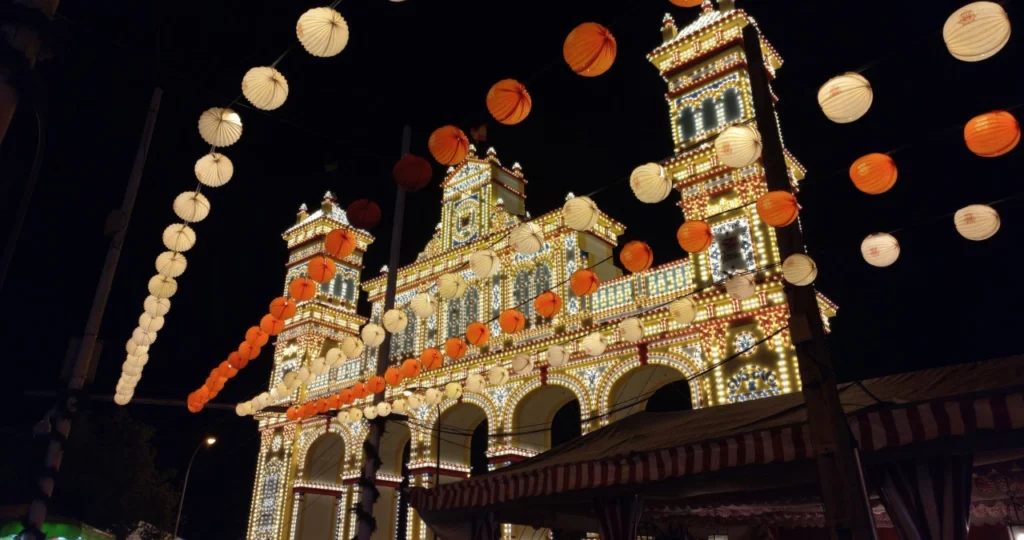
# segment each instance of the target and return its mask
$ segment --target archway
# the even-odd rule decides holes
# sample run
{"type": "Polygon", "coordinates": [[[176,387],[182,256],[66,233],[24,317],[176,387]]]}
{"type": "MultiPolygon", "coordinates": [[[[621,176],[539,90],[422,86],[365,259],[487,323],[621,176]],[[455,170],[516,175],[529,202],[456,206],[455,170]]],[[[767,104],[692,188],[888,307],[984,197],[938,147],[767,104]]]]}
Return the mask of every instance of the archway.
{"type": "Polygon", "coordinates": [[[399,488],[402,484],[407,482],[408,464],[412,435],[410,429],[404,422],[387,421],[381,438],[380,449],[381,465],[377,474],[376,486],[380,493],[380,498],[374,506],[373,514],[377,522],[377,530],[370,536],[374,540],[391,540],[404,538],[405,534],[404,525],[407,521],[403,515],[408,513],[407,505],[401,500],[399,488]]]}
{"type": "Polygon", "coordinates": [[[553,439],[554,420],[559,417],[559,434],[553,440],[560,443],[575,435],[579,435],[580,406],[577,396],[572,390],[564,386],[547,384],[539,386],[520,398],[513,411],[511,424],[512,446],[534,452],[544,452],[552,447],[553,439]],[[565,417],[574,410],[576,411],[575,423],[578,431],[570,431],[566,425],[571,422],[565,417]],[[559,413],[564,408],[568,408],[567,412],[559,413]]]}
{"type": "Polygon", "coordinates": [[[439,466],[441,484],[459,481],[473,474],[481,472],[481,462],[486,467],[487,438],[489,431],[489,424],[486,412],[478,405],[464,401],[459,401],[441,411],[439,427],[436,422],[430,434],[430,456],[435,462],[435,475],[439,466]]]}
{"type": "Polygon", "coordinates": [[[296,540],[320,540],[334,537],[343,505],[344,492],[341,479],[345,446],[343,438],[338,433],[328,432],[317,438],[310,446],[306,453],[300,477],[296,483],[296,494],[299,501],[294,510],[297,514],[296,519],[296,540]]]}
{"type": "Polygon", "coordinates": [[[649,410],[653,412],[663,412],[689,410],[693,408],[693,401],[689,385],[683,373],[673,367],[653,363],[649,363],[624,372],[610,385],[606,400],[608,414],[606,423],[616,422],[638,412],[649,410]]]}

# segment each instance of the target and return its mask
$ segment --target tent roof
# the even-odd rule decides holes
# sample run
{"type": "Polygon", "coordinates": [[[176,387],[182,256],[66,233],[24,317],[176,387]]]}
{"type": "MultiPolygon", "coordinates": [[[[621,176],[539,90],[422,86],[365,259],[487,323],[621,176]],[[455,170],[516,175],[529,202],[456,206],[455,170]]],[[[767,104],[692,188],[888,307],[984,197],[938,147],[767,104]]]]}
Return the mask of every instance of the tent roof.
{"type": "MultiPolygon", "coordinates": [[[[772,465],[772,470],[785,471],[789,465],[813,458],[803,395],[796,393],[761,400],[678,413],[640,413],[527,460],[465,481],[429,489],[415,488],[411,494],[411,504],[422,512],[468,510],[499,505],[506,512],[513,500],[535,505],[554,501],[569,504],[569,493],[586,502],[598,490],[621,490],[704,473],[717,472],[716,484],[728,479],[733,468],[772,465]]],[[[1024,429],[1024,356],[905,373],[840,386],[841,402],[863,453],[889,451],[935,441],[946,441],[965,435],[980,435],[1024,429]]],[[[775,476],[774,484],[763,487],[783,487],[801,475],[795,469],[775,476]]],[[[653,484],[644,490],[659,491],[653,484]]]]}

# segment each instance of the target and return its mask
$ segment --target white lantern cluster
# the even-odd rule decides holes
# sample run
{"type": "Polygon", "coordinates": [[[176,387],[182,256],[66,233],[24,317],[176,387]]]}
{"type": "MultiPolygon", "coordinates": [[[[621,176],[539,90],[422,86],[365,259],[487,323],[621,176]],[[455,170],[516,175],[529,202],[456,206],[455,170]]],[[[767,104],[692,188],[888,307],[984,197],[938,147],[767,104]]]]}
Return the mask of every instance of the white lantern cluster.
{"type": "Polygon", "coordinates": [[[479,393],[483,392],[487,385],[487,380],[482,374],[470,374],[467,378],[465,384],[465,391],[473,393],[479,393]]]}
{"type": "Polygon", "coordinates": [[[211,207],[208,198],[197,191],[187,191],[178,195],[173,202],[172,208],[176,215],[185,222],[193,223],[202,221],[209,215],[211,207]]]}
{"type": "Polygon", "coordinates": [[[533,358],[529,355],[520,353],[515,355],[512,360],[511,364],[513,372],[518,375],[525,375],[531,373],[534,369],[535,366],[533,358]]]}
{"type": "Polygon", "coordinates": [[[504,384],[509,380],[510,376],[507,369],[503,366],[497,365],[487,371],[487,379],[490,384],[496,386],[504,384]]]}
{"type": "Polygon", "coordinates": [[[658,203],[666,199],[672,191],[673,185],[664,168],[659,163],[648,163],[635,168],[631,175],[629,183],[634,195],[642,202],[650,204],[658,203]]]}
{"type": "Polygon", "coordinates": [[[570,354],[563,345],[553,345],[546,351],[545,355],[549,365],[554,368],[559,368],[565,366],[570,357],[570,354]]]}
{"type": "Polygon", "coordinates": [[[242,124],[241,119],[237,112],[229,108],[214,107],[202,112],[198,122],[198,130],[203,140],[214,147],[224,147],[232,145],[239,140],[242,134],[242,124]]]}
{"type": "Polygon", "coordinates": [[[943,38],[949,51],[955,58],[967,62],[977,62],[991,57],[1003,49],[1008,42],[1011,34],[1011,25],[1006,11],[997,2],[981,1],[968,4],[955,11],[948,19],[943,28],[943,38]]]}
{"type": "Polygon", "coordinates": [[[194,169],[195,174],[199,182],[204,185],[210,187],[219,187],[224,185],[232,178],[234,170],[231,160],[226,156],[220,153],[212,152],[200,158],[196,163],[194,169]]]}
{"type": "Polygon", "coordinates": [[[835,123],[848,123],[858,120],[866,114],[873,101],[873,92],[870,84],[865,77],[857,73],[849,72],[831,79],[820,88],[818,94],[819,105],[826,116],[835,123]]]}
{"type": "Polygon", "coordinates": [[[329,369],[334,369],[342,366],[348,359],[348,357],[340,347],[333,347],[327,351],[326,356],[325,354],[326,363],[329,369]]]}
{"type": "Polygon", "coordinates": [[[494,251],[489,249],[475,251],[470,257],[469,262],[470,268],[475,275],[480,278],[488,278],[493,276],[500,270],[501,264],[500,259],[494,251]]]}
{"type": "Polygon", "coordinates": [[[619,322],[617,326],[621,338],[626,341],[633,343],[639,342],[643,339],[644,335],[643,325],[640,319],[635,317],[630,317],[619,322]]]}
{"type": "Polygon", "coordinates": [[[862,243],[861,248],[862,255],[866,261],[873,266],[880,267],[887,267],[893,264],[898,258],[900,254],[900,246],[895,237],[887,233],[878,233],[867,236],[862,243]]]}
{"type": "Polygon", "coordinates": [[[365,347],[363,341],[353,336],[349,336],[342,340],[341,349],[344,355],[348,358],[357,358],[362,356],[365,347]]]}

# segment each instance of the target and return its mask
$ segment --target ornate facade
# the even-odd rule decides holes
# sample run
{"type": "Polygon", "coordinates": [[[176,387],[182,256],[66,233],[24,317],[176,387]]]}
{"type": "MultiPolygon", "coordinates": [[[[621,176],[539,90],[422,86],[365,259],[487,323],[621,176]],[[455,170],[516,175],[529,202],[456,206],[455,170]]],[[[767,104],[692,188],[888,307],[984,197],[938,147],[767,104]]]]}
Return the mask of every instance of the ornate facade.
{"type": "MultiPolygon", "coordinates": [[[[688,380],[690,408],[714,406],[801,390],[799,372],[786,326],[788,315],[774,230],[759,220],[752,203],[767,190],[761,163],[736,171],[718,163],[712,141],[717,132],[736,122],[754,123],[749,74],[740,32],[754,21],[745,12],[726,6],[714,10],[707,1],[700,18],[680,31],[667,14],[662,29],[664,43],[648,56],[665,80],[676,153],[663,163],[681,196],[679,205],[688,219],[707,219],[715,234],[715,243],[705,252],[635,274],[623,275],[610,257],[626,227],[603,213],[594,229],[580,233],[562,225],[560,210],[531,218],[525,207],[526,178],[518,164],[506,168],[491,149],[450,169],[443,182],[442,219],[434,235],[415,263],[398,269],[396,306],[403,307],[420,291],[436,294],[437,278],[443,273],[461,273],[471,285],[462,298],[439,302],[435,315],[419,320],[410,311],[406,330],[391,337],[394,363],[462,334],[470,321],[493,321],[488,346],[472,347],[466,356],[388,390],[389,396],[459,381],[524,353],[536,357],[539,367],[527,375],[513,375],[506,383],[417,410],[387,423],[378,483],[382,496],[375,506],[378,539],[427,539],[431,534],[401,499],[399,487],[458,481],[471,475],[471,433],[486,422],[488,462],[493,469],[551,448],[550,425],[557,411],[574,400],[578,402],[583,433],[644,409],[643,398],[670,382],[688,380]],[[541,227],[544,237],[543,249],[530,256],[513,252],[507,232],[525,220],[541,227]],[[471,252],[489,247],[501,256],[501,272],[493,278],[476,279],[466,265],[471,252]],[[756,273],[757,293],[746,301],[732,300],[717,283],[739,271],[756,273]],[[695,323],[682,326],[666,314],[665,303],[690,292],[701,308],[695,323]],[[567,286],[568,276],[584,267],[593,267],[603,282],[595,294],[577,299],[567,286]],[[534,314],[530,298],[552,289],[565,300],[563,310],[550,321],[534,314]],[[496,315],[515,305],[528,316],[526,330],[503,336],[496,315]],[[639,344],[620,340],[614,323],[632,315],[642,318],[645,337],[639,344]],[[556,370],[543,364],[543,353],[552,344],[563,344],[574,354],[566,365],[556,370]],[[610,345],[602,355],[592,358],[582,351],[581,338],[599,329],[610,345]],[[738,353],[742,356],[719,367],[720,362],[738,353]]],[[[290,422],[282,414],[259,414],[262,441],[248,537],[254,540],[352,538],[356,517],[347,510],[356,499],[366,421],[345,425],[325,416],[290,422]]],[[[372,304],[371,320],[380,321],[387,281],[384,274],[360,284],[361,259],[373,236],[353,228],[360,242],[355,254],[340,263],[338,276],[313,300],[303,303],[276,343],[271,389],[285,374],[312,360],[366,323],[354,310],[360,287],[372,304]]],[[[300,211],[298,223],[283,234],[291,250],[287,278],[302,273],[306,261],[318,252],[325,233],[348,222],[328,195],[317,212],[300,211]]],[[[278,403],[304,402],[336,392],[372,371],[378,351],[369,347],[361,357],[331,370],[278,403]]],[[[763,37],[760,43],[772,78],[783,61],[763,37]]],[[[802,166],[786,153],[793,186],[805,177],[802,166]]],[[[834,315],[835,306],[819,296],[823,319],[834,315]]],[[[508,537],[523,532],[506,527],[508,537]]]]}

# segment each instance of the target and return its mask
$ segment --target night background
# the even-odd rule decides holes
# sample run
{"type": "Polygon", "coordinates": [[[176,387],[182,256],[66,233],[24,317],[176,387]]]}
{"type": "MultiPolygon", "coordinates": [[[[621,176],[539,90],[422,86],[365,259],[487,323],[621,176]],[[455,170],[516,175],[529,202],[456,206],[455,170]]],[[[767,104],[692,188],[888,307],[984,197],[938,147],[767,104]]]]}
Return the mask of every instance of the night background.
{"type": "MultiPolygon", "coordinates": [[[[225,409],[188,413],[183,401],[238,344],[282,289],[287,251],[280,234],[293,223],[300,203],[315,209],[328,189],[343,206],[360,197],[376,200],[385,213],[366,258],[363,280],[375,277],[387,258],[394,190],[390,169],[399,156],[402,125],[413,126],[412,152],[425,157],[428,133],[446,123],[468,129],[487,123],[488,141],[504,164],[520,163],[528,182],[526,207],[535,217],[561,206],[568,191],[583,194],[617,183],[593,197],[602,210],[628,226],[621,243],[640,238],[653,246],[656,266],[685,256],[674,236],[683,216],[673,204],[645,205],[634,198],[624,180],[636,165],[665,159],[673,153],[664,83],[645,55],[661,43],[661,17],[670,11],[681,29],[700,13],[662,0],[594,1],[346,0],[337,7],[352,29],[348,47],[333,59],[314,58],[296,45],[277,67],[287,78],[291,92],[283,107],[267,114],[238,103],[245,129],[240,142],[224,150],[236,166],[233,180],[221,188],[202,190],[211,200],[212,214],[195,228],[198,239],[135,396],[182,401],[174,407],[129,404],[127,415],[153,427],[157,467],[178,471],[169,483],[178,490],[190,455],[207,433],[219,437],[216,447],[201,451],[191,475],[180,535],[188,539],[245,537],[259,440],[255,422],[225,409]],[[594,78],[577,77],[562,61],[561,46],[569,30],[589,20],[609,26],[618,43],[618,57],[608,74],[594,78]],[[523,81],[533,98],[533,111],[522,124],[504,127],[490,119],[483,102],[488,87],[504,77],[523,81]]],[[[972,64],[953,59],[941,41],[942,24],[963,1],[862,3],[858,2],[739,0],[786,62],[773,85],[786,146],[810,171],[798,195],[807,247],[821,269],[816,287],[840,306],[829,342],[839,377],[848,380],[1021,353],[1018,313],[1024,294],[1017,286],[1024,200],[1017,197],[994,206],[1004,219],[999,233],[983,243],[966,240],[953,229],[952,213],[963,206],[1020,196],[1021,149],[995,159],[977,158],[963,144],[962,125],[976,114],[1019,106],[1024,95],[1019,37],[992,59],[972,64]],[[836,74],[860,69],[875,91],[872,110],[855,124],[839,125],[826,119],[815,100],[818,87],[836,74]],[[874,197],[855,190],[846,169],[860,155],[893,150],[900,177],[891,192],[874,197]],[[875,268],[862,261],[859,245],[867,233],[892,231],[901,243],[902,257],[890,268],[875,268]]],[[[295,20],[315,3],[248,0],[153,2],[63,0],[57,10],[64,46],[37,67],[44,84],[47,139],[43,169],[6,283],[0,292],[7,412],[3,422],[3,503],[28,502],[25,479],[42,461],[41,449],[30,443],[30,428],[53,403],[24,392],[54,390],[69,338],[81,335],[109,241],[102,233],[107,214],[121,203],[153,87],[164,90],[152,146],[101,330],[104,349],[91,393],[112,396],[124,357],[124,343],[137,323],[164,227],[177,221],[170,207],[175,195],[195,188],[194,162],[209,149],[197,133],[196,119],[208,107],[225,106],[240,93],[240,79],[249,68],[269,64],[295,43],[295,20]]],[[[35,152],[36,125],[28,107],[21,107],[0,151],[0,220],[5,240],[35,152]]],[[[435,163],[432,185],[408,197],[402,261],[409,264],[424,247],[440,218],[442,166],[435,163]]],[[[232,405],[267,389],[271,353],[265,351],[213,401],[232,405]]],[[[94,415],[111,416],[119,409],[107,400],[85,406],[94,415]]],[[[1014,23],[1024,14],[1018,2],[1004,5],[1014,23]]]]}

